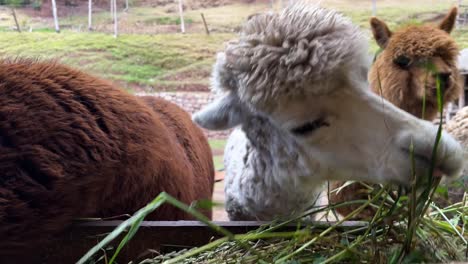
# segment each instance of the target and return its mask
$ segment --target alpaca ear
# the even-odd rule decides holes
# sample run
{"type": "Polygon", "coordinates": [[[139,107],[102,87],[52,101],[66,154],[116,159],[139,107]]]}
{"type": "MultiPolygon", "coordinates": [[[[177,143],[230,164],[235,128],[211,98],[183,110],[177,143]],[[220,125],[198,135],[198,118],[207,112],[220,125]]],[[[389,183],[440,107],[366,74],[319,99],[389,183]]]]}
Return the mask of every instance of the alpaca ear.
{"type": "Polygon", "coordinates": [[[372,31],[374,38],[379,46],[383,49],[386,47],[392,34],[385,22],[382,21],[374,17],[370,19],[370,23],[372,31]]]}
{"type": "Polygon", "coordinates": [[[445,31],[450,34],[453,29],[455,25],[456,20],[458,11],[457,7],[453,7],[450,11],[439,24],[439,28],[445,31]]]}
{"type": "Polygon", "coordinates": [[[193,115],[193,121],[200,126],[206,129],[213,130],[224,130],[232,128],[240,124],[243,118],[245,110],[243,108],[241,103],[237,97],[233,94],[229,93],[211,103],[198,112],[193,115]]]}

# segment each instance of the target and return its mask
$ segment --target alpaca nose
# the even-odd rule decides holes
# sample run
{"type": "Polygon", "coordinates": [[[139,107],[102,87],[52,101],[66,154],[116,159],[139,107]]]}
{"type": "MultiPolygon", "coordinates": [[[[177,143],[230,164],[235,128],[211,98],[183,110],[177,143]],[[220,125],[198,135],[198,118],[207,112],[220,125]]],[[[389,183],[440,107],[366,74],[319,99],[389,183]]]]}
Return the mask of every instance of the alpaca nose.
{"type": "Polygon", "coordinates": [[[450,135],[443,131],[434,156],[436,160],[433,160],[433,153],[437,131],[438,130],[434,127],[425,135],[420,135],[408,134],[402,137],[400,143],[403,150],[407,153],[413,153],[418,166],[427,170],[433,162],[434,164],[434,169],[441,172],[444,175],[450,178],[456,178],[460,176],[463,168],[464,159],[463,150],[460,144],[450,135]]]}

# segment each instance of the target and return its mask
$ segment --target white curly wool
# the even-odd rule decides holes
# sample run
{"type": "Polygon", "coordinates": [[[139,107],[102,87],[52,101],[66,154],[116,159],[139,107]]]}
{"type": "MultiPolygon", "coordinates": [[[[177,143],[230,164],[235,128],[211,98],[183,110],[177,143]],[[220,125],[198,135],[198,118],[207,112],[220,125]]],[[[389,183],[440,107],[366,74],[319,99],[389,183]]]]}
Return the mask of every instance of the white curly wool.
{"type": "Polygon", "coordinates": [[[304,3],[299,3],[285,9],[281,14],[268,13],[256,15],[246,23],[237,41],[233,41],[228,44],[224,53],[220,54],[214,68],[213,81],[213,88],[215,92],[226,91],[236,91],[239,95],[240,99],[257,107],[271,109],[276,98],[290,96],[301,96],[307,94],[321,94],[331,92],[335,87],[329,84],[331,80],[343,74],[356,73],[350,68],[361,69],[357,73],[365,75],[370,62],[370,57],[367,53],[367,41],[357,26],[353,25],[349,19],[332,10],[325,9],[318,6],[304,3]],[[316,82],[322,84],[308,88],[307,83],[316,82]]]}

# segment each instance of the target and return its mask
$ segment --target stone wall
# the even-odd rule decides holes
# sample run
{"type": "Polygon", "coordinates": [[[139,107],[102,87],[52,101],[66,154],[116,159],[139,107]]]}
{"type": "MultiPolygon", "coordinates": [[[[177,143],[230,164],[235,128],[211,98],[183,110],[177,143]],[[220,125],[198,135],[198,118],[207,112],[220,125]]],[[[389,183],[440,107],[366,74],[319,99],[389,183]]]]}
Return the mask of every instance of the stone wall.
{"type": "MultiPolygon", "coordinates": [[[[157,93],[136,93],[137,96],[157,96],[167,100],[176,104],[181,107],[186,111],[191,114],[192,114],[198,111],[204,106],[211,102],[215,99],[213,94],[206,92],[161,92],[157,93]]],[[[227,138],[231,131],[232,130],[220,131],[210,131],[203,129],[203,130],[208,138],[217,139],[222,139],[227,138]]]]}

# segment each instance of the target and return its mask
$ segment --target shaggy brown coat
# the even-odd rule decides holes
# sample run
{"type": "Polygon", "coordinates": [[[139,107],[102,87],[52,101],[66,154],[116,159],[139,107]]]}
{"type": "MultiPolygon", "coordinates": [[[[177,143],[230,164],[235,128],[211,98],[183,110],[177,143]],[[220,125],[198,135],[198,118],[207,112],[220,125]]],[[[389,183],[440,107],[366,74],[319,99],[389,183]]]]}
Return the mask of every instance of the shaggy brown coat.
{"type": "Polygon", "coordinates": [[[373,17],[370,22],[373,34],[382,51],[377,57],[369,73],[369,81],[374,92],[380,95],[398,107],[420,118],[432,121],[438,114],[436,88],[436,77],[440,78],[444,104],[451,102],[459,97],[462,91],[460,76],[457,67],[457,58],[459,51],[454,39],[449,35],[453,28],[458,10],[454,7],[441,23],[436,27],[428,25],[413,25],[405,27],[395,32],[391,32],[383,21],[373,17]],[[425,112],[423,115],[423,101],[425,101],[425,112]]]}
{"type": "MultiPolygon", "coordinates": [[[[443,20],[436,27],[429,25],[413,25],[405,27],[395,32],[391,32],[387,25],[382,21],[373,17],[370,22],[373,35],[382,52],[377,57],[369,72],[369,79],[372,90],[398,107],[417,117],[429,120],[435,119],[438,113],[436,86],[436,78],[440,79],[444,105],[458,98],[462,91],[460,76],[457,67],[458,48],[453,38],[449,35],[454,26],[458,8],[452,8],[443,20]],[[425,110],[423,114],[423,103],[425,99],[425,110]]],[[[359,183],[353,183],[340,190],[330,194],[330,203],[332,204],[361,199],[368,200],[368,190],[359,183]]],[[[361,204],[336,208],[337,212],[343,215],[347,215],[358,208],[361,204]]],[[[355,219],[360,219],[372,217],[375,212],[374,208],[368,207],[359,214],[355,219]]],[[[330,191],[345,185],[345,181],[331,182],[330,191]]]]}
{"type": "MultiPolygon", "coordinates": [[[[140,99],[121,90],[104,81],[84,73],[56,63],[21,60],[11,61],[5,60],[0,62],[0,235],[0,260],[7,254],[45,244],[54,236],[66,229],[74,218],[85,217],[107,217],[133,213],[164,191],[185,203],[213,197],[214,170],[210,148],[201,130],[193,124],[189,115],[177,106],[164,100],[148,97],[140,99]]],[[[168,220],[191,219],[190,215],[170,206],[163,206],[149,216],[148,220],[168,220]]],[[[207,214],[211,218],[211,210],[207,214]]]]}

